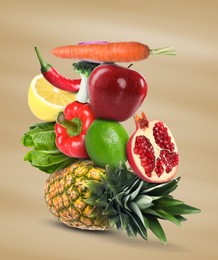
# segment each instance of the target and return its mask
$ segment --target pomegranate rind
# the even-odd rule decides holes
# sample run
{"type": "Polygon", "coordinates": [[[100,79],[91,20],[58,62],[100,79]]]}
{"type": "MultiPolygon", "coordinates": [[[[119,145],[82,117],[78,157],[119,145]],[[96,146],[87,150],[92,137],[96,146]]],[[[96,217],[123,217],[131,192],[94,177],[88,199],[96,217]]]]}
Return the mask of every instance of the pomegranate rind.
{"type": "Polygon", "coordinates": [[[136,120],[136,129],[135,133],[131,136],[127,144],[127,156],[128,162],[134,173],[140,177],[143,180],[150,183],[162,183],[167,182],[174,178],[176,175],[178,168],[178,163],[176,166],[172,167],[172,169],[168,174],[164,169],[164,171],[159,177],[157,174],[154,170],[148,175],[150,175],[149,177],[146,173],[144,168],[141,164],[141,160],[139,157],[139,155],[134,153],[134,149],[137,136],[144,136],[148,138],[154,149],[155,160],[156,162],[158,157],[159,159],[160,151],[166,150],[167,152],[167,149],[163,149],[158,145],[157,144],[153,135],[153,129],[155,126],[155,124],[161,122],[167,129],[168,136],[171,138],[171,142],[174,144],[174,148],[172,152],[178,154],[178,149],[174,138],[171,132],[164,122],[158,120],[154,120],[149,122],[147,127],[143,128],[140,128],[140,126],[136,120]]]}

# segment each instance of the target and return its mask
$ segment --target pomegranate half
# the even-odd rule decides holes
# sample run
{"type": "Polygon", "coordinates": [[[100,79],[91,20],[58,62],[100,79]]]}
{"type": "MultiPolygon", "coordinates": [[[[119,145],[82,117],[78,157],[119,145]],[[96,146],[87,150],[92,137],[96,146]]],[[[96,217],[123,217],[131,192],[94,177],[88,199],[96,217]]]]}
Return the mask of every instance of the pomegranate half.
{"type": "Polygon", "coordinates": [[[176,174],[178,166],[179,160],[178,150],[173,136],[169,129],[164,122],[157,120],[152,121],[148,121],[144,113],[142,113],[142,118],[136,115],[134,118],[136,126],[136,130],[129,140],[127,144],[127,156],[129,164],[133,171],[142,179],[148,182],[155,183],[161,183],[166,182],[172,179],[176,174]]]}

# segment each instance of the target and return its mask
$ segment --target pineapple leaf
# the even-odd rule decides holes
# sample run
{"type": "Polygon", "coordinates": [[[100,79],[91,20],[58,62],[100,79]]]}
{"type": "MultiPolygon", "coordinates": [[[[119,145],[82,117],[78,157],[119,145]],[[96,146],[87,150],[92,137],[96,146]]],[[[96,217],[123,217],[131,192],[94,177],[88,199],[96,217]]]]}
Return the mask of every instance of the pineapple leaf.
{"type": "Polygon", "coordinates": [[[187,219],[180,215],[176,215],[173,217],[177,218],[180,222],[185,222],[187,219]]]}
{"type": "Polygon", "coordinates": [[[90,189],[95,195],[100,196],[101,196],[105,189],[104,185],[100,182],[93,180],[88,180],[85,185],[86,185],[86,187],[90,189]]]}
{"type": "Polygon", "coordinates": [[[99,216],[99,215],[101,212],[101,208],[99,207],[93,207],[93,209],[90,214],[89,216],[92,218],[95,217],[99,216]]]}
{"type": "Polygon", "coordinates": [[[183,202],[179,200],[177,200],[171,197],[167,196],[164,196],[162,197],[156,201],[157,205],[161,207],[165,207],[170,206],[180,205],[184,203],[183,202]]]}
{"type": "Polygon", "coordinates": [[[149,228],[158,239],[165,244],[167,244],[167,241],[164,231],[161,226],[157,218],[149,216],[148,219],[149,224],[149,228]]]}
{"type": "Polygon", "coordinates": [[[148,229],[149,227],[149,223],[147,218],[143,215],[145,227],[148,229]]]}
{"type": "Polygon", "coordinates": [[[126,195],[123,199],[123,205],[125,209],[130,210],[128,206],[128,202],[129,202],[130,195],[126,195]]]}
{"type": "Polygon", "coordinates": [[[141,211],[138,206],[135,202],[131,202],[130,204],[129,202],[129,207],[131,210],[133,212],[137,215],[143,225],[145,226],[144,219],[144,218],[141,211]]]}
{"type": "Polygon", "coordinates": [[[115,210],[114,205],[114,200],[112,200],[104,210],[102,214],[105,215],[109,216],[113,216],[118,214],[117,210],[115,210]]]}
{"type": "Polygon", "coordinates": [[[181,226],[181,224],[179,220],[175,217],[167,212],[161,209],[160,210],[156,210],[156,212],[166,220],[170,221],[178,226],[181,226]]]}
{"type": "Polygon", "coordinates": [[[143,184],[143,181],[139,180],[137,180],[132,187],[133,190],[135,187],[133,186],[136,186],[135,192],[134,190],[134,192],[131,192],[130,199],[130,200],[134,200],[139,193],[141,188],[143,184]],[[140,183],[138,186],[138,181],[140,183]]]}
{"type": "Polygon", "coordinates": [[[116,185],[117,183],[117,178],[118,174],[117,173],[117,169],[116,169],[112,166],[111,165],[107,165],[105,169],[106,169],[106,173],[108,182],[109,183],[113,185],[116,185]]]}
{"type": "Polygon", "coordinates": [[[200,209],[184,204],[178,204],[180,205],[165,206],[163,209],[170,214],[175,215],[192,214],[199,213],[200,211],[200,209]]]}
{"type": "Polygon", "coordinates": [[[120,219],[118,214],[114,216],[111,216],[109,219],[110,226],[117,226],[118,221],[119,223],[119,219],[120,219]]]}
{"type": "Polygon", "coordinates": [[[122,192],[122,187],[116,186],[118,185],[113,185],[108,183],[108,187],[111,191],[112,193],[116,195],[117,194],[121,192],[122,192]]]}
{"type": "Polygon", "coordinates": [[[96,202],[96,200],[99,198],[96,196],[92,195],[91,197],[86,199],[85,202],[89,205],[94,206],[98,206],[96,202]]]}
{"type": "Polygon", "coordinates": [[[119,230],[125,230],[130,237],[134,237],[138,234],[147,241],[147,229],[150,229],[159,240],[166,244],[167,240],[162,227],[158,219],[161,219],[170,221],[178,226],[180,226],[182,222],[186,220],[182,215],[196,213],[200,211],[199,209],[186,205],[181,201],[175,199],[169,194],[177,188],[180,177],[177,178],[165,183],[158,184],[145,182],[132,172],[127,169],[125,164],[120,164],[120,166],[116,168],[110,165],[106,166],[105,173],[101,175],[101,183],[92,180],[87,182],[87,186],[91,191],[91,198],[86,201],[89,204],[102,208],[102,215],[109,220],[109,224],[119,230]]]}
{"type": "Polygon", "coordinates": [[[133,214],[135,215],[131,214],[133,213],[127,212],[130,217],[130,222],[133,227],[134,228],[136,229],[137,227],[137,233],[139,233],[143,239],[147,240],[147,230],[143,221],[143,224],[140,219],[136,216],[138,215],[133,214]]]}
{"type": "Polygon", "coordinates": [[[130,224],[128,225],[126,230],[129,237],[136,237],[137,235],[137,228],[134,227],[136,226],[133,226],[130,224]]]}
{"type": "Polygon", "coordinates": [[[153,206],[152,201],[152,197],[151,197],[147,195],[141,195],[137,196],[137,197],[134,202],[135,202],[140,209],[144,209],[150,207],[152,204],[153,206]]]}
{"type": "Polygon", "coordinates": [[[147,194],[151,196],[162,196],[167,195],[173,191],[174,190],[175,190],[178,185],[178,183],[180,179],[180,177],[177,178],[172,180],[168,182],[159,184],[152,184],[151,183],[150,188],[145,189],[143,193],[147,194]]]}
{"type": "Polygon", "coordinates": [[[151,216],[153,216],[157,218],[161,218],[162,220],[162,216],[157,212],[151,208],[147,208],[143,210],[142,209],[143,216],[147,216],[146,217],[150,215],[151,216]]]}
{"type": "Polygon", "coordinates": [[[122,200],[125,194],[125,192],[122,192],[118,194],[115,196],[116,201],[118,202],[120,206],[123,206],[123,204],[122,200]]]}
{"type": "Polygon", "coordinates": [[[118,207],[118,211],[120,220],[120,225],[119,223],[121,230],[126,230],[128,225],[129,225],[129,220],[130,222],[129,216],[125,213],[122,212],[120,208],[121,207],[118,207]]]}
{"type": "Polygon", "coordinates": [[[108,205],[108,197],[107,193],[103,193],[103,195],[99,197],[98,198],[96,201],[97,204],[102,206],[103,207],[107,207],[108,205]]]}
{"type": "Polygon", "coordinates": [[[128,180],[128,179],[125,169],[121,168],[119,172],[118,171],[117,182],[118,182],[120,186],[125,186],[128,180]]]}

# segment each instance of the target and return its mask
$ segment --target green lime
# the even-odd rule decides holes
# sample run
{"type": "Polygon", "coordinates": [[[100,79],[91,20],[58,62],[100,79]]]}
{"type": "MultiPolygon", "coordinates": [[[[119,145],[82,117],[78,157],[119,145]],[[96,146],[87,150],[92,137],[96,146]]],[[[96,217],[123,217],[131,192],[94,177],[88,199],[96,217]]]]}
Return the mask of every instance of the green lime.
{"type": "Polygon", "coordinates": [[[109,164],[109,165],[116,166],[121,162],[125,162],[127,160],[126,155],[126,146],[128,139],[128,135],[126,131],[120,123],[114,121],[110,121],[98,119],[96,119],[91,125],[86,133],[86,137],[85,141],[86,147],[88,154],[93,162],[99,166],[104,167],[109,164]]]}

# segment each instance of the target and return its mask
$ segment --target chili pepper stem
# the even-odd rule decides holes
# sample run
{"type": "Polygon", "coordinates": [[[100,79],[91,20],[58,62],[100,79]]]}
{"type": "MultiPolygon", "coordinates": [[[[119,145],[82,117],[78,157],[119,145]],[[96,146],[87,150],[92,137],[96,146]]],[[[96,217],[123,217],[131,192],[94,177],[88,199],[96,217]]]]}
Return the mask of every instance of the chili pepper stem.
{"type": "Polygon", "coordinates": [[[69,120],[65,119],[65,116],[63,112],[60,112],[57,117],[57,121],[62,127],[66,128],[68,134],[72,137],[72,136],[76,136],[80,134],[82,126],[82,123],[80,119],[78,118],[74,118],[73,120],[69,120]]]}
{"type": "Polygon", "coordinates": [[[41,71],[42,73],[46,72],[50,69],[51,69],[52,66],[44,61],[37,47],[35,47],[35,50],[39,61],[41,66],[41,71]]]}

